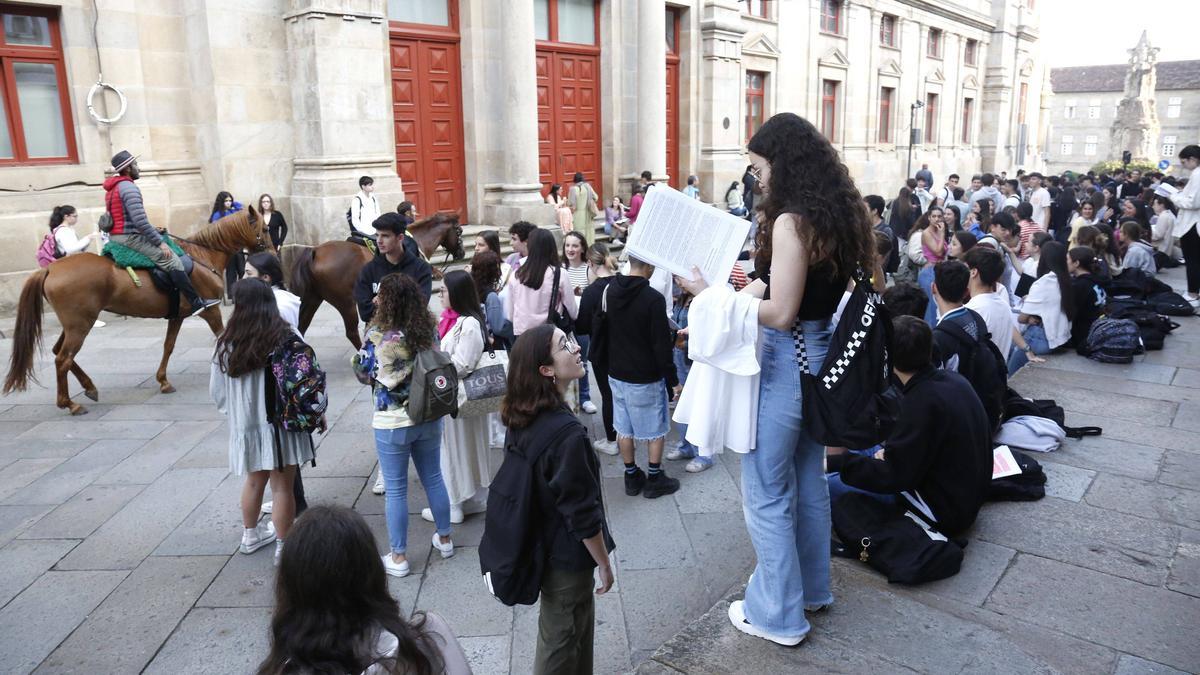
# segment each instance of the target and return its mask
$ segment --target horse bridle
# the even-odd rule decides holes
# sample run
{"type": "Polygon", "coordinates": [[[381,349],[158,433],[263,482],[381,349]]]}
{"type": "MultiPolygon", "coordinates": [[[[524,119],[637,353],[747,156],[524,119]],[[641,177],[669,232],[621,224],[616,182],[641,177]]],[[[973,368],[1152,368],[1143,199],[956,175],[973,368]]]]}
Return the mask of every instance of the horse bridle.
{"type": "MultiPolygon", "coordinates": [[[[172,239],[211,251],[229,254],[224,249],[220,249],[191,240],[185,238],[177,235],[171,234],[172,239]]],[[[254,252],[256,253],[267,249],[261,229],[257,229],[254,252]]],[[[217,271],[213,266],[204,263],[200,263],[202,267],[211,271],[219,277],[223,274],[217,271]]],[[[196,262],[194,256],[192,261],[196,262]]]]}

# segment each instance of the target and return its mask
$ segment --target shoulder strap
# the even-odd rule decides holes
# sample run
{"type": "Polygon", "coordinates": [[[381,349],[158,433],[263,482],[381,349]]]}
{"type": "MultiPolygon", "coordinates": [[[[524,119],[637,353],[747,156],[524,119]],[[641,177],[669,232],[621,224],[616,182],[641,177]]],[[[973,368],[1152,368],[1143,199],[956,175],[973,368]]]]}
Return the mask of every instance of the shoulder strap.
{"type": "Polygon", "coordinates": [[[602,312],[607,313],[607,292],[612,282],[606,284],[602,293],[602,297],[601,308],[602,312]]]}
{"type": "Polygon", "coordinates": [[[556,266],[554,269],[552,287],[548,312],[556,311],[556,302],[558,295],[561,267],[556,266]]]}

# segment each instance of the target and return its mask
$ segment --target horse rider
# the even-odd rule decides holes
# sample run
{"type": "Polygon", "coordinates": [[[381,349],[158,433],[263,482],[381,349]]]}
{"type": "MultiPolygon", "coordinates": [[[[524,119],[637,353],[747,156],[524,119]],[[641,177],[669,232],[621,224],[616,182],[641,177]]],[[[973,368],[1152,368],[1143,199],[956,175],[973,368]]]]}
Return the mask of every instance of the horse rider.
{"type": "Polygon", "coordinates": [[[137,158],[127,151],[123,150],[113,156],[111,162],[113,175],[104,181],[106,210],[113,222],[110,237],[111,242],[124,246],[145,256],[168,275],[172,283],[187,300],[192,309],[186,316],[192,316],[220,303],[220,299],[204,299],[197,293],[181,261],[164,241],[160,233],[150,223],[144,208],[142,195],[135,182],[140,176],[137,158]]]}

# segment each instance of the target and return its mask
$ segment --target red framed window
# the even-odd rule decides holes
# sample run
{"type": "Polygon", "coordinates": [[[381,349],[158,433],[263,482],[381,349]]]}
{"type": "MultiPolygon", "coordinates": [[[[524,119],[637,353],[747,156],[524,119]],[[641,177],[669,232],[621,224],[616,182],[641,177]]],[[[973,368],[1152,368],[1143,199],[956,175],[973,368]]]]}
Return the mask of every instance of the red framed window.
{"type": "Polygon", "coordinates": [[[1028,85],[1026,82],[1022,82],[1019,87],[1018,108],[1017,114],[1018,118],[1018,124],[1025,124],[1028,85]]]}
{"type": "Polygon", "coordinates": [[[925,137],[924,139],[926,144],[936,144],[938,136],[937,132],[938,112],[938,102],[939,96],[930,92],[926,97],[925,114],[925,137]]]}
{"type": "Polygon", "coordinates": [[[880,100],[877,141],[881,143],[893,143],[892,131],[893,127],[892,115],[895,93],[895,89],[891,87],[882,87],[880,90],[880,100]]]}
{"type": "Polygon", "coordinates": [[[880,28],[880,44],[889,47],[897,47],[897,20],[895,16],[884,14],[881,19],[880,28]]]}
{"type": "Polygon", "coordinates": [[[967,39],[964,50],[964,62],[966,65],[973,66],[977,65],[978,41],[973,39],[967,39]]]}
{"type": "Polygon", "coordinates": [[[974,101],[974,98],[965,98],[963,102],[961,142],[965,144],[971,143],[974,101]]]}
{"type": "Polygon", "coordinates": [[[841,34],[841,23],[842,5],[840,0],[822,0],[821,6],[820,29],[823,33],[841,34]]]}
{"type": "Polygon", "coordinates": [[[767,74],[759,71],[747,71],[746,78],[746,123],[747,139],[751,138],[765,120],[765,86],[767,74]]]}
{"type": "Polygon", "coordinates": [[[60,33],[57,8],[30,7],[0,4],[0,22],[4,26],[0,38],[0,165],[72,163],[78,161],[60,33]]]}
{"type": "Polygon", "coordinates": [[[549,42],[584,45],[599,45],[599,3],[594,0],[534,0],[535,28],[535,39],[542,42],[549,42]]]}
{"type": "Polygon", "coordinates": [[[822,86],[821,131],[830,142],[836,142],[837,97],[838,91],[838,82],[831,80],[822,80],[822,86]]]}
{"type": "Polygon", "coordinates": [[[927,45],[927,56],[935,58],[941,58],[942,54],[942,44],[943,38],[942,31],[938,29],[930,29],[928,34],[927,45]]]}
{"type": "Polygon", "coordinates": [[[745,13],[754,16],[762,18],[770,18],[770,13],[768,4],[769,0],[746,0],[746,8],[745,13]]]}

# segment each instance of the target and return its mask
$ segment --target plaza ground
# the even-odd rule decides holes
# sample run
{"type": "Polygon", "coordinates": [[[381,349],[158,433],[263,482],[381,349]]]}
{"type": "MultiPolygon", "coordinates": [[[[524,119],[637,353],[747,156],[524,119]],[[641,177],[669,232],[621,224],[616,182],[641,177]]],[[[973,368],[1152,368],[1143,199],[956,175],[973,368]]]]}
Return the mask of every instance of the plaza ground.
{"type": "MultiPolygon", "coordinates": [[[[1069,425],[1102,425],[1104,436],[1071,442],[1042,459],[1049,481],[1045,500],[987,505],[972,531],[963,569],[955,578],[917,588],[896,587],[858,563],[834,560],[836,605],[812,619],[813,632],[799,648],[786,649],[735,632],[724,617],[729,597],[736,599],[755,559],[742,522],[737,455],[722,454],[711,471],[686,475],[680,462],[667,467],[684,485],[675,496],[654,500],[624,496],[618,459],[604,456],[604,491],[616,543],[616,586],[597,602],[596,671],[604,673],[959,672],[1163,673],[1200,670],[1200,400],[1200,319],[1186,318],[1161,350],[1125,366],[1101,365],[1070,354],[1025,369],[1012,383],[1025,396],[1056,399],[1067,411],[1069,425]]],[[[241,527],[237,501],[242,480],[228,473],[225,424],[207,397],[212,336],[198,319],[185,322],[170,373],[178,393],[161,395],[153,380],[165,323],[104,316],[110,325],[91,333],[78,361],[100,387],[100,403],[87,401],[74,381],[71,392],[91,413],[74,419],[55,407],[53,390],[39,387],[0,399],[0,672],[177,673],[249,673],[265,654],[272,593],[271,547],[248,556],[236,553],[241,527]]],[[[506,608],[485,594],[476,555],[483,517],[471,517],[454,531],[455,557],[429,556],[432,527],[416,516],[426,501],[414,474],[410,489],[412,576],[388,582],[404,611],[436,610],[455,628],[477,673],[529,673],[536,631],[536,607],[506,608]]],[[[385,551],[383,499],[370,493],[375,461],[367,391],[354,380],[347,366],[352,351],[334,314],[325,307],[308,335],[329,375],[331,430],[320,439],[317,467],[304,470],[310,503],[340,503],[363,512],[385,551]]],[[[42,383],[54,384],[45,355],[37,370],[42,383]]],[[[12,341],[3,339],[0,355],[6,362],[12,341]]],[[[1164,278],[1178,286],[1183,275],[1175,270],[1164,278]]],[[[583,416],[595,431],[600,416],[583,416]]],[[[57,337],[49,316],[47,338],[57,337]]]]}

